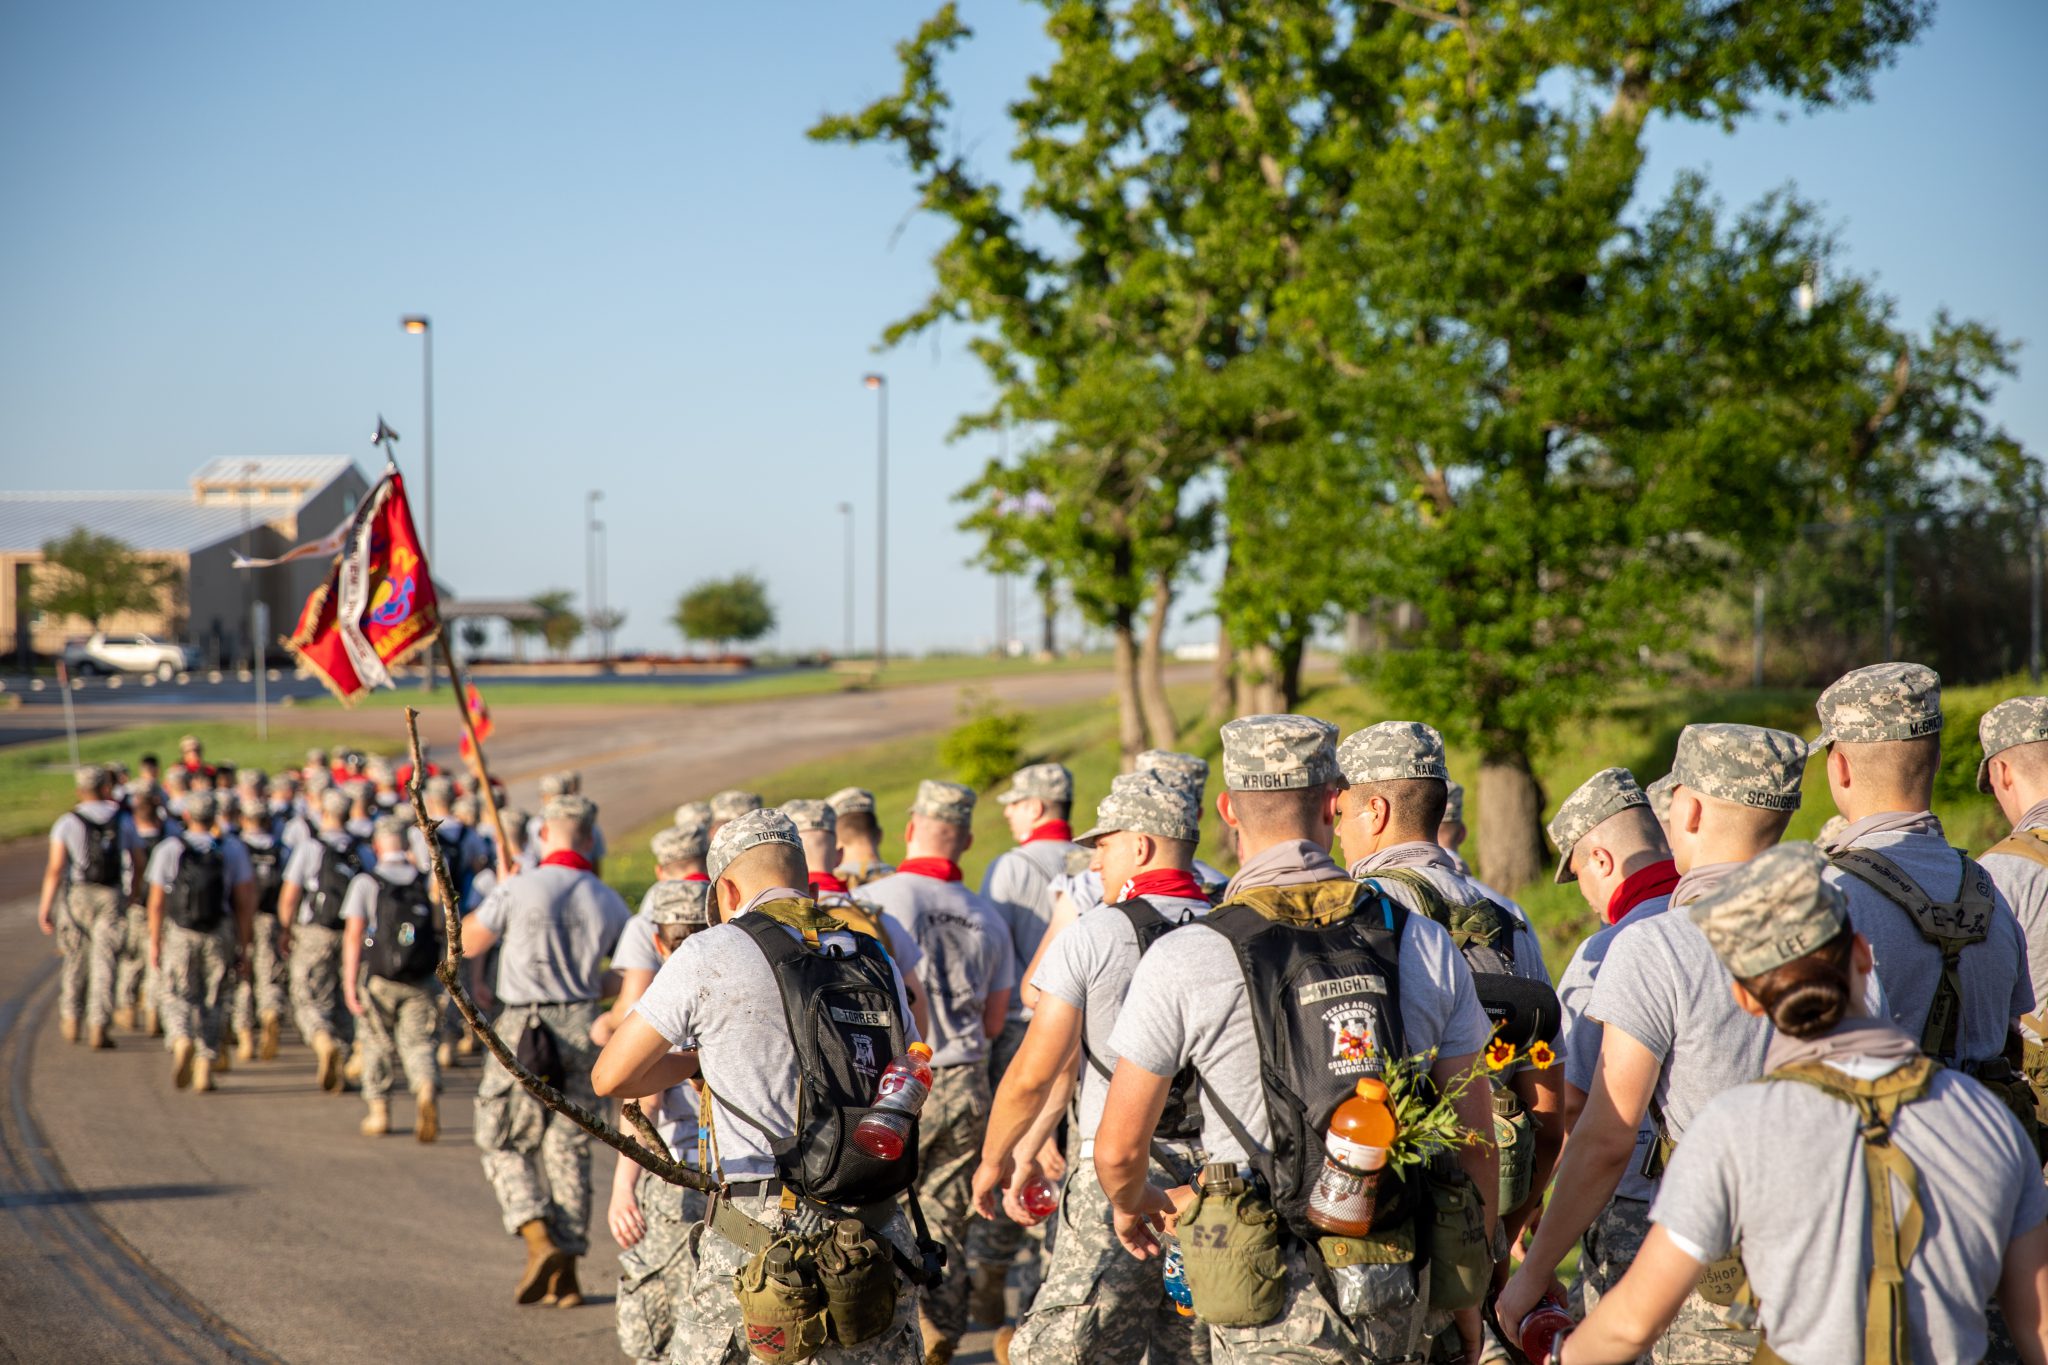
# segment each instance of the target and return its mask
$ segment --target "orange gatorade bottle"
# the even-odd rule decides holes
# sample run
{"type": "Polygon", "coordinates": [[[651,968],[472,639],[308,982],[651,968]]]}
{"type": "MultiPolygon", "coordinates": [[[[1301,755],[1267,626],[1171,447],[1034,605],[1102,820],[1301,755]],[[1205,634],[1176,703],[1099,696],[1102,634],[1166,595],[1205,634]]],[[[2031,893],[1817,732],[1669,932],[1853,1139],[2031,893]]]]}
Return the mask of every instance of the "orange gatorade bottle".
{"type": "Polygon", "coordinates": [[[1377,1191],[1397,1127],[1387,1087],[1380,1079],[1369,1077],[1358,1082],[1354,1096],[1340,1104],[1333,1114],[1325,1137],[1325,1160],[1309,1198],[1307,1217],[1317,1228],[1336,1236],[1363,1237],[1372,1230],[1377,1191]]]}

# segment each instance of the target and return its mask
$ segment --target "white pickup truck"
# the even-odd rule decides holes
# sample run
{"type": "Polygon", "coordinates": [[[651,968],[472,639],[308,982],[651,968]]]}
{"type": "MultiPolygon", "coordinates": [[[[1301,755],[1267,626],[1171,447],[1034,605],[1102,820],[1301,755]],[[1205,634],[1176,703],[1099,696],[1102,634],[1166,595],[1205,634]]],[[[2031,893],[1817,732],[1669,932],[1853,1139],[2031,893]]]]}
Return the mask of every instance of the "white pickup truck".
{"type": "Polygon", "coordinates": [[[128,673],[151,674],[163,682],[191,668],[191,655],[185,647],[176,643],[160,642],[145,634],[115,634],[97,633],[82,640],[72,640],[66,644],[63,655],[66,665],[81,676],[97,673],[128,673]]]}

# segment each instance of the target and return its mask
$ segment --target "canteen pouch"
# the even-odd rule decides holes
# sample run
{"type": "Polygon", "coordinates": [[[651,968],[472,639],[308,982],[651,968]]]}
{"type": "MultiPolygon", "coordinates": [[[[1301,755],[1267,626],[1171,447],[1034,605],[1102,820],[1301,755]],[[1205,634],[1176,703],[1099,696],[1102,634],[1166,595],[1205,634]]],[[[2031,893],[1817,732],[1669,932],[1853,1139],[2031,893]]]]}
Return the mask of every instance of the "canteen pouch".
{"type": "Polygon", "coordinates": [[[1363,1239],[1327,1236],[1317,1238],[1316,1247],[1335,1292],[1335,1306],[1340,1314],[1352,1323],[1386,1315],[1411,1307],[1418,1298],[1415,1265],[1415,1238],[1412,1223],[1405,1221],[1363,1239]]]}
{"type": "Polygon", "coordinates": [[[1491,1284],[1493,1268],[1492,1246],[1485,1230],[1482,1201],[1477,1186],[1461,1169],[1455,1167],[1442,1171],[1430,1170],[1423,1179],[1429,1195],[1429,1308],[1439,1311],[1454,1311],[1478,1307],[1491,1284]]]}
{"type": "Polygon", "coordinates": [[[832,1340],[842,1346],[852,1346],[881,1335],[893,1322],[898,1298],[898,1280],[889,1249],[857,1219],[841,1219],[834,1227],[832,1236],[816,1246],[816,1271],[823,1291],[832,1340]]]}
{"type": "Polygon", "coordinates": [[[1280,1314],[1287,1298],[1278,1213],[1234,1174],[1229,1180],[1198,1182],[1194,1200],[1178,1220],[1177,1229],[1186,1276],[1197,1316],[1204,1322],[1219,1327],[1246,1327],[1267,1324],[1280,1314]]]}
{"type": "Polygon", "coordinates": [[[1741,1248],[1739,1244],[1725,1256],[1710,1263],[1703,1269],[1697,1285],[1697,1291],[1702,1299],[1718,1308],[1738,1310],[1725,1315],[1730,1321],[1744,1325],[1742,1309],[1750,1303],[1746,1270],[1741,1257],[1741,1248]]]}
{"type": "Polygon", "coordinates": [[[567,1068],[562,1059],[558,1041],[537,1012],[529,1012],[526,1022],[518,1038],[514,1052],[515,1058],[522,1067],[559,1091],[566,1082],[567,1068]]]}
{"type": "Polygon", "coordinates": [[[809,1250],[791,1239],[783,1238],[753,1255],[734,1273],[733,1286],[742,1314],[742,1332],[750,1357],[774,1365],[795,1365],[812,1357],[829,1339],[829,1324],[825,1294],[817,1280],[815,1263],[809,1250]],[[769,1258],[786,1251],[793,1273],[791,1279],[780,1279],[769,1272],[769,1258]]]}
{"type": "Polygon", "coordinates": [[[1497,1086],[1492,1097],[1494,1134],[1499,1160],[1499,1212],[1504,1216],[1520,1208],[1530,1198],[1535,1142],[1533,1126],[1514,1091],[1497,1086]]]}
{"type": "MultiPolygon", "coordinates": [[[[2023,1073],[2030,1087],[2035,1108],[2037,1152],[2048,1162],[2048,1045],[2028,1040],[2023,1042],[2023,1073]]],[[[2038,1015],[2028,1017],[2038,1021],[2038,1015]]]]}

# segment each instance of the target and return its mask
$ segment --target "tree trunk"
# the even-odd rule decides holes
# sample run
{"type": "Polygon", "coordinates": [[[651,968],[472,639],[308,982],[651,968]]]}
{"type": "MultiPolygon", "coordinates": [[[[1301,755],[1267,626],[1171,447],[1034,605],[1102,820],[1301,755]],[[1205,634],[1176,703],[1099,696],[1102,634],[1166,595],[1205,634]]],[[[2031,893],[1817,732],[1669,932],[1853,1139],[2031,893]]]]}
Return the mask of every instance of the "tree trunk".
{"type": "Polygon", "coordinates": [[[1133,768],[1136,755],[1145,748],[1144,722],[1139,693],[1136,635],[1133,614],[1123,610],[1113,619],[1114,678],[1118,709],[1118,730],[1121,758],[1121,770],[1127,772],[1133,768]]]}
{"type": "Polygon", "coordinates": [[[1307,640],[1305,632],[1286,637],[1277,648],[1275,686],[1279,712],[1294,712],[1302,700],[1302,672],[1307,640]]]}
{"type": "Polygon", "coordinates": [[[1178,742],[1178,721],[1166,693],[1163,676],[1163,639],[1174,595],[1170,575],[1162,571],[1155,578],[1151,609],[1139,656],[1138,690],[1148,746],[1159,749],[1174,749],[1178,742]]]}
{"type": "Polygon", "coordinates": [[[1204,725],[1210,727],[1219,726],[1235,716],[1235,651],[1227,625],[1219,617],[1217,633],[1216,658],[1213,666],[1210,699],[1204,715],[1204,725]]]}
{"type": "Polygon", "coordinates": [[[1282,713],[1288,709],[1281,684],[1282,669],[1278,653],[1270,642],[1261,641],[1245,651],[1240,672],[1238,696],[1240,714],[1265,714],[1282,713]]]}
{"type": "Polygon", "coordinates": [[[1046,658],[1057,657],[1056,627],[1057,603],[1056,584],[1049,569],[1042,568],[1038,575],[1036,584],[1040,600],[1042,615],[1042,653],[1046,658]]]}
{"type": "Polygon", "coordinates": [[[1548,862],[1542,829],[1543,792],[1534,775],[1523,743],[1511,739],[1502,741],[1481,759],[1477,800],[1478,871],[1487,881],[1511,895],[1537,878],[1548,862]]]}

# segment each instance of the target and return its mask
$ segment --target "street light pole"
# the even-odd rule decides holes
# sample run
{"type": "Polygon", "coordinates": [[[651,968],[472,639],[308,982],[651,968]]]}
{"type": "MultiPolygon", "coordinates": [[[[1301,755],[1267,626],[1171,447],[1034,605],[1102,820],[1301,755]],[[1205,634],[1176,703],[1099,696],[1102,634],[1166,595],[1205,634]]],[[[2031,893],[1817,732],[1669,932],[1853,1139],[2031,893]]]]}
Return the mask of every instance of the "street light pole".
{"type": "Polygon", "coordinates": [[[876,530],[876,666],[879,671],[886,659],[887,581],[888,400],[885,375],[870,373],[864,377],[864,385],[877,393],[877,424],[878,496],[875,516],[876,530]]]}
{"type": "Polygon", "coordinates": [[[584,594],[586,627],[594,641],[597,637],[596,620],[598,609],[596,598],[596,535],[598,524],[595,515],[596,505],[603,497],[602,490],[589,490],[586,496],[585,536],[586,542],[586,589],[584,594]]]}
{"type": "MultiPolygon", "coordinates": [[[[405,333],[422,337],[423,375],[423,412],[424,424],[423,447],[424,538],[430,578],[435,561],[434,519],[436,508],[434,488],[433,439],[433,382],[431,321],[427,315],[406,315],[401,318],[401,326],[405,333]]],[[[435,688],[436,664],[430,655],[425,661],[423,669],[423,689],[430,692],[435,688]]]]}
{"type": "Polygon", "coordinates": [[[850,502],[840,502],[837,507],[843,517],[844,566],[843,577],[844,617],[844,645],[842,657],[850,658],[855,650],[854,629],[854,538],[853,507],[850,502]]]}

